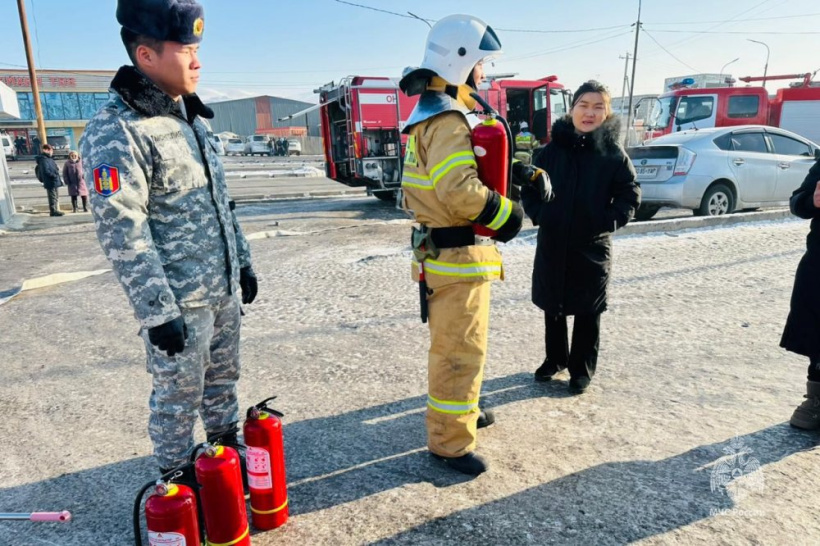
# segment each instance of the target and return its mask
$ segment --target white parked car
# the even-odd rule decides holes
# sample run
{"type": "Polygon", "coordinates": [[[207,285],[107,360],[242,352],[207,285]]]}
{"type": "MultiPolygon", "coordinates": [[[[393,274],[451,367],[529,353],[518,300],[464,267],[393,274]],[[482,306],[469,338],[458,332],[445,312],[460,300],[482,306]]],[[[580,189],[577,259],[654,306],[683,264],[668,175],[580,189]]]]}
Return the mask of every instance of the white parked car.
{"type": "Polygon", "coordinates": [[[293,155],[300,156],[302,152],[301,143],[300,139],[292,138],[287,139],[288,147],[288,156],[293,155]]]}
{"type": "Polygon", "coordinates": [[[210,132],[209,132],[207,136],[210,141],[215,149],[218,155],[222,156],[225,155],[225,149],[221,139],[217,136],[210,132]]]}
{"type": "Polygon", "coordinates": [[[16,160],[16,149],[14,145],[13,138],[10,136],[5,134],[0,136],[0,148],[2,148],[6,159],[12,160],[16,160]]]}
{"type": "Polygon", "coordinates": [[[245,155],[245,144],[242,139],[238,138],[230,138],[227,142],[224,147],[226,155],[245,155]]]}
{"type": "Polygon", "coordinates": [[[252,135],[247,138],[245,149],[245,153],[252,156],[257,154],[262,155],[273,155],[273,151],[270,142],[270,137],[266,135],[252,135]]]}
{"type": "Polygon", "coordinates": [[[663,206],[692,209],[695,215],[713,216],[731,213],[736,210],[772,206],[787,205],[792,192],[801,185],[810,168],[820,157],[820,146],[798,135],[782,129],[767,126],[745,125],[741,126],[687,130],[663,136],[641,146],[630,147],[627,152],[637,172],[637,177],[642,189],[642,203],[637,215],[637,219],[649,219],[663,206]]]}

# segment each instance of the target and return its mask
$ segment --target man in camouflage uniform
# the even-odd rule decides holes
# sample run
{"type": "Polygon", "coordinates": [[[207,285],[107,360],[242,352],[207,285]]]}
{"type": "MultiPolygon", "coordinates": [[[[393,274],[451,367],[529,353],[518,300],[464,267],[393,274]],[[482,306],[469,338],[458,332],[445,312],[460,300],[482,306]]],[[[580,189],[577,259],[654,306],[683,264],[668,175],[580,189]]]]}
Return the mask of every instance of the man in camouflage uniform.
{"type": "Polygon", "coordinates": [[[236,424],[239,420],[236,384],[239,377],[240,289],[243,303],[252,303],[257,290],[248,244],[238,224],[227,192],[223,166],[207,134],[213,113],[194,93],[199,77],[198,45],[204,30],[203,8],[193,0],[119,0],[117,15],[124,44],[134,65],[121,67],[111,84],[114,96],[90,121],[80,143],[88,180],[93,180],[91,203],[98,239],[139,320],[146,348],[148,372],[153,375],[149,427],[155,455],[163,472],[185,462],[193,446],[193,429],[198,413],[210,438],[225,433],[236,438],[236,424]]]}

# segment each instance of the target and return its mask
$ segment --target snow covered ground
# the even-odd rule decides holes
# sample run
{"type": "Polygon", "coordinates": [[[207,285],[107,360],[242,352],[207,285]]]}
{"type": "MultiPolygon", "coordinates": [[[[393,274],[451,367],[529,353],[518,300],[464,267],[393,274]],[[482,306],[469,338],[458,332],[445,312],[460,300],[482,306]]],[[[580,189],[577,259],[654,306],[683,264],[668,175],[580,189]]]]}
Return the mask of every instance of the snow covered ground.
{"type": "MultiPolygon", "coordinates": [[[[261,290],[243,322],[243,377],[238,388],[243,408],[275,393],[284,417],[292,521],[280,530],[254,535],[254,544],[619,544],[630,542],[645,544],[807,544],[820,543],[819,496],[811,476],[816,472],[818,434],[794,431],[786,422],[805,391],[805,362],[778,347],[795,269],[803,250],[808,222],[788,220],[667,234],[616,237],[609,311],[603,317],[599,369],[588,394],[569,398],[565,379],[536,385],[530,375],[543,359],[543,316],[529,301],[531,267],[535,249],[533,234],[503,247],[506,281],[494,284],[483,403],[496,409],[498,424],[479,433],[479,451],[491,460],[491,471],[471,482],[450,474],[426,455],[423,417],[428,332],[418,319],[418,291],[409,278],[408,218],[374,199],[277,203],[239,207],[240,220],[250,238],[261,290]]],[[[23,294],[0,308],[3,365],[0,369],[0,432],[9,444],[0,467],[0,511],[72,510],[71,525],[0,523],[0,544],[25,536],[34,544],[127,544],[130,540],[130,506],[138,486],[156,476],[146,429],[149,382],[137,326],[111,273],[23,294]]],[[[0,290],[23,278],[108,267],[89,225],[6,235],[0,238],[0,290]]]]}

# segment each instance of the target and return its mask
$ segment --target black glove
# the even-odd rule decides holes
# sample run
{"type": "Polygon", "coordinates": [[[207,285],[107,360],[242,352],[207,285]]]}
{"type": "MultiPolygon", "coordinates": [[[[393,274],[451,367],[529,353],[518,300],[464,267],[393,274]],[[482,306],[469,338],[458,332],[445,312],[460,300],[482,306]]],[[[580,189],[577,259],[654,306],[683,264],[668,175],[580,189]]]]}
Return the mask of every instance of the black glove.
{"type": "Polygon", "coordinates": [[[551,183],[548,174],[543,170],[523,163],[519,161],[514,161],[512,169],[514,182],[522,186],[531,186],[538,190],[538,192],[544,202],[548,202],[553,200],[554,196],[551,183]]]}
{"type": "Polygon", "coordinates": [[[240,270],[240,284],[242,295],[242,304],[249,304],[253,302],[258,292],[258,280],[251,266],[247,266],[240,270]]]}
{"type": "Polygon", "coordinates": [[[496,231],[495,240],[506,243],[515,237],[519,232],[522,226],[524,212],[520,204],[510,200],[493,191],[490,196],[485,207],[474,221],[496,231]]]}
{"type": "Polygon", "coordinates": [[[182,316],[171,321],[149,329],[148,331],[149,341],[161,351],[165,351],[169,357],[182,352],[184,349],[187,338],[187,327],[182,316]]]}

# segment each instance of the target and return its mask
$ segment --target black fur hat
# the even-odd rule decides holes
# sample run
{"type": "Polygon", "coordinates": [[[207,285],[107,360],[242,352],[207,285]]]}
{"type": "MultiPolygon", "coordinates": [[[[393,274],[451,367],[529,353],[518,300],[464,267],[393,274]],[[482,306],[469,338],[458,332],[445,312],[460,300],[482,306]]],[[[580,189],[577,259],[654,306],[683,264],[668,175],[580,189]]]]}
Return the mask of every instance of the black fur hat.
{"type": "Polygon", "coordinates": [[[204,32],[204,8],[194,0],[118,0],[116,15],[118,22],[125,28],[132,32],[162,41],[171,41],[187,44],[200,43],[204,32]]]}

